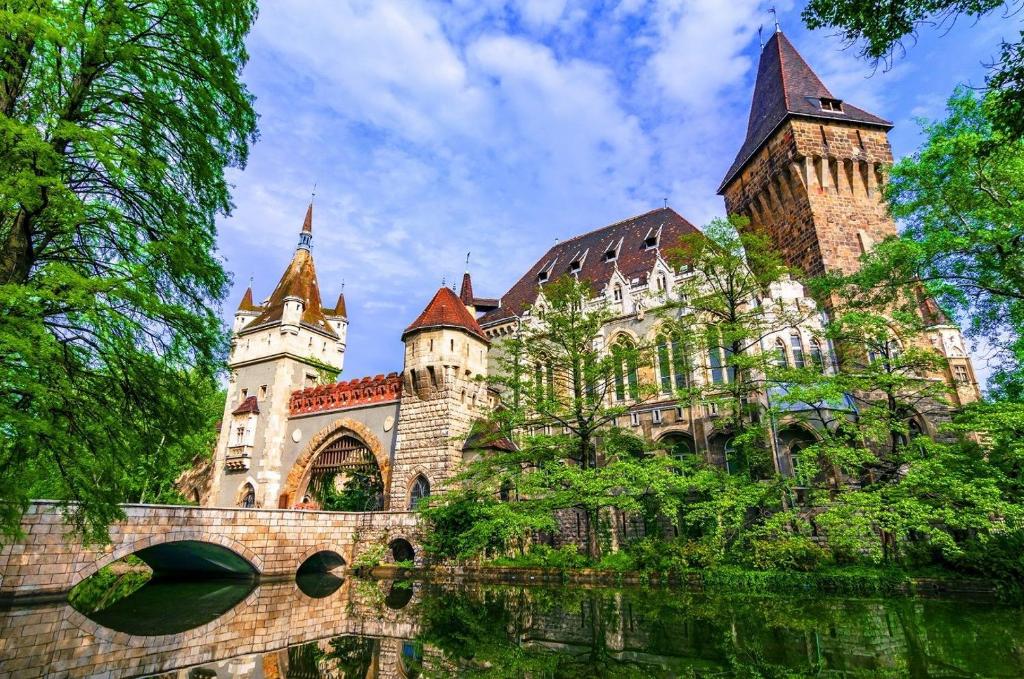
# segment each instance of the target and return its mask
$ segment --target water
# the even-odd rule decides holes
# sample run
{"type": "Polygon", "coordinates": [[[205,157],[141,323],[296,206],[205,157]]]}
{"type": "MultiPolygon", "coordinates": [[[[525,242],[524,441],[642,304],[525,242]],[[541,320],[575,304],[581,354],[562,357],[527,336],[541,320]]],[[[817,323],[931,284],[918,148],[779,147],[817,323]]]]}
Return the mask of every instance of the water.
{"type": "Polygon", "coordinates": [[[0,612],[0,677],[254,677],[539,677],[1024,677],[1024,615],[1019,607],[961,600],[908,598],[766,597],[747,594],[699,594],[678,591],[456,585],[356,580],[327,574],[288,581],[255,583],[242,581],[152,582],[115,601],[94,594],[91,602],[75,601],[88,615],[63,602],[0,612]]]}

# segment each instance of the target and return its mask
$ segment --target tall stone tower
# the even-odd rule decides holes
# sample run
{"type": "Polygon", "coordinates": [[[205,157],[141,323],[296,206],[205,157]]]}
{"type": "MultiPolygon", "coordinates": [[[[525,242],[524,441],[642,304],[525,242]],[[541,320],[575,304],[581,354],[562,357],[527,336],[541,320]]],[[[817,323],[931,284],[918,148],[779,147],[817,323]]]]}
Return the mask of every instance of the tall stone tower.
{"type": "Polygon", "coordinates": [[[254,503],[258,506],[277,507],[282,473],[281,455],[285,439],[290,397],[295,390],[332,380],[343,367],[348,322],[342,296],[334,310],[322,306],[312,254],[312,207],[310,203],[299,236],[299,242],[291,261],[270,297],[261,305],[254,304],[251,288],[247,290],[235,315],[229,360],[230,382],[215,461],[210,498],[215,507],[254,503]]]}
{"type": "Polygon", "coordinates": [[[488,389],[482,378],[486,376],[488,341],[479,325],[462,300],[450,289],[442,286],[412,324],[401,335],[405,346],[402,393],[399,414],[399,425],[390,493],[389,509],[397,511],[413,508],[421,498],[444,489],[445,483],[457,470],[463,459],[463,445],[475,419],[481,416],[487,406],[488,389]]]}
{"type": "MultiPolygon", "coordinates": [[[[882,196],[886,170],[894,162],[887,135],[893,124],[833,95],[781,31],[777,31],[762,48],[746,136],[718,191],[724,196],[727,212],[748,217],[751,227],[769,235],[787,263],[811,277],[828,272],[850,273],[858,269],[860,256],[897,231],[882,196]]],[[[950,361],[945,374],[936,376],[951,385],[954,400],[964,404],[981,398],[977,381],[959,329],[947,321],[932,301],[921,298],[922,312],[931,324],[927,334],[930,345],[950,361]]]]}
{"type": "Polygon", "coordinates": [[[893,161],[887,133],[893,124],[834,96],[782,32],[774,33],[762,50],[745,140],[719,188],[729,213],[747,216],[752,226],[770,235],[788,263],[810,277],[829,271],[851,272],[857,268],[859,256],[881,240],[897,232],[880,194],[885,170],[893,161]]]}

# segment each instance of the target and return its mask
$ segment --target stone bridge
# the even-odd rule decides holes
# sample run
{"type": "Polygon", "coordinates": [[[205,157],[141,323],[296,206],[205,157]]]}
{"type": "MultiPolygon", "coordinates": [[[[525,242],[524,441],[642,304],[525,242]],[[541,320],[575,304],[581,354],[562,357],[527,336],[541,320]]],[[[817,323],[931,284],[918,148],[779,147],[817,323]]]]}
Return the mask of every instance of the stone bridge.
{"type": "Polygon", "coordinates": [[[149,636],[137,636],[103,627],[63,602],[13,608],[0,613],[0,679],[47,677],[105,677],[109,679],[150,675],[175,676],[213,676],[208,673],[189,673],[188,668],[215,663],[243,666],[259,663],[263,671],[252,676],[287,677],[287,647],[333,638],[356,635],[380,640],[375,653],[379,679],[404,677],[400,650],[404,641],[414,639],[421,631],[412,611],[419,595],[417,587],[398,609],[380,603],[391,583],[379,582],[356,583],[350,578],[326,598],[310,598],[292,581],[274,581],[259,584],[244,600],[213,621],[182,633],[149,636]]]}
{"type": "Polygon", "coordinates": [[[23,539],[0,548],[0,601],[27,596],[42,596],[63,594],[107,564],[136,553],[158,574],[208,574],[271,577],[292,577],[304,563],[322,571],[350,563],[369,546],[379,544],[390,546],[389,559],[419,559],[418,515],[410,512],[377,512],[359,513],[272,509],[253,509],[144,505],[123,505],[125,519],[110,526],[110,544],[85,546],[68,530],[61,508],[55,502],[34,501],[22,519],[23,539]]]}

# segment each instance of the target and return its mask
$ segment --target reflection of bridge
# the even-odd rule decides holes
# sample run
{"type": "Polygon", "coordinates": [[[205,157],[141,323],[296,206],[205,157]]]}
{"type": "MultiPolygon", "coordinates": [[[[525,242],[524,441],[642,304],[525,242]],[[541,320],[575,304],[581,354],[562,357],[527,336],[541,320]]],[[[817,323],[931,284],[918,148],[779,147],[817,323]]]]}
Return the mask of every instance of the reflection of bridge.
{"type": "Polygon", "coordinates": [[[245,655],[268,653],[313,640],[345,635],[381,638],[378,677],[402,676],[398,667],[401,640],[414,638],[420,629],[408,609],[393,610],[378,603],[383,593],[374,582],[356,584],[350,578],[335,592],[326,598],[312,599],[301,592],[294,582],[279,581],[261,584],[248,597],[223,616],[203,626],[182,633],[148,637],[133,636],[101,627],[64,603],[18,608],[0,613],[0,678],[53,676],[74,677],[104,676],[113,678],[163,673],[245,655]]]}
{"type": "Polygon", "coordinates": [[[290,510],[124,505],[125,519],[110,526],[110,544],[102,546],[82,546],[75,535],[69,535],[58,505],[48,502],[34,502],[22,518],[23,539],[0,549],[0,598],[63,593],[105,565],[136,552],[158,572],[196,571],[273,576],[293,576],[304,561],[321,551],[335,554],[349,564],[370,543],[390,544],[399,539],[417,545],[417,517],[414,513],[392,512],[351,513],[290,510]]]}

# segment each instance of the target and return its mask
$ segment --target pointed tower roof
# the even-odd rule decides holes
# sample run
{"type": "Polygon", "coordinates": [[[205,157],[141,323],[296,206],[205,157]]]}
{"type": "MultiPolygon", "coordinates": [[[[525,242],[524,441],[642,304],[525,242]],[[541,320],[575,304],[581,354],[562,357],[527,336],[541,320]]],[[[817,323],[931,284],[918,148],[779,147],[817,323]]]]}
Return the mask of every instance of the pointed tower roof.
{"type": "Polygon", "coordinates": [[[253,294],[251,286],[248,286],[238,307],[238,311],[257,311],[260,309],[253,303],[253,294]]]}
{"type": "Polygon", "coordinates": [[[312,204],[310,204],[300,233],[299,244],[290,263],[259,316],[246,326],[245,331],[252,330],[265,325],[282,321],[285,298],[294,297],[302,300],[304,307],[301,323],[332,337],[338,336],[328,322],[323,311],[313,259],[311,252],[312,222],[312,204]]]}
{"type": "Polygon", "coordinates": [[[463,277],[459,295],[460,300],[462,301],[464,305],[470,306],[474,304],[474,298],[470,273],[466,271],[463,277]]]}
{"type": "Polygon", "coordinates": [[[469,312],[464,304],[449,287],[441,287],[437,292],[421,314],[406,328],[402,335],[403,341],[408,334],[420,330],[438,328],[454,328],[462,330],[476,336],[485,342],[488,341],[477,321],[469,312]]]}
{"type": "Polygon", "coordinates": [[[333,316],[347,318],[347,310],[344,292],[341,292],[337,300],[335,307],[331,310],[327,310],[326,312],[333,316]]]}
{"type": "Polygon", "coordinates": [[[766,141],[770,138],[779,125],[791,116],[796,116],[853,122],[887,128],[893,127],[891,122],[837,99],[818,77],[782,31],[777,31],[766,43],[761,54],[745,140],[718,189],[719,195],[766,141]],[[840,110],[825,110],[822,99],[837,101],[840,110]]]}

